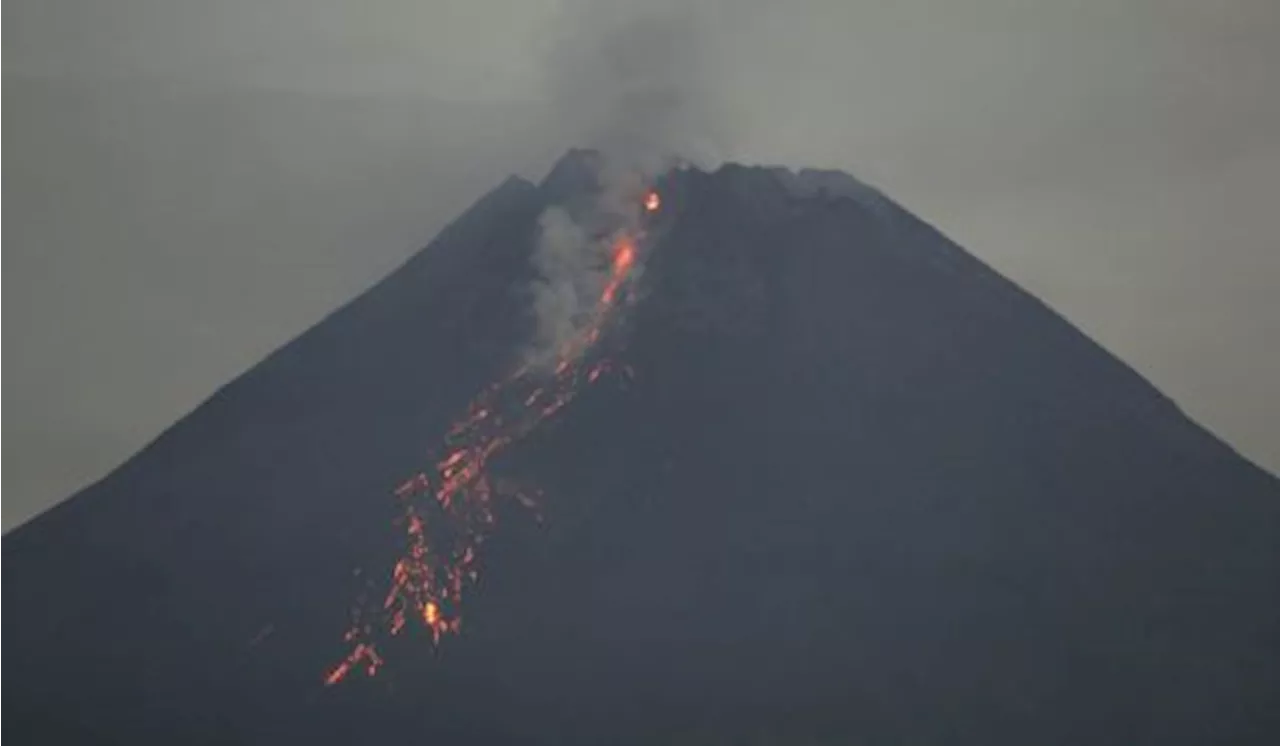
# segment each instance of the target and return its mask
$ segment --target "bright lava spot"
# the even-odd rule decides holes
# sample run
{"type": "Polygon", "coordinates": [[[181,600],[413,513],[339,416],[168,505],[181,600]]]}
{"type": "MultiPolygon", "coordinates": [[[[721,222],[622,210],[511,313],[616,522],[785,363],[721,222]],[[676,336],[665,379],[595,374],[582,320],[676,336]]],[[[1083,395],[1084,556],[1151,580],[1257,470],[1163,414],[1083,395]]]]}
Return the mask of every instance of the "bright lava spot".
{"type": "Polygon", "coordinates": [[[614,277],[610,279],[615,284],[626,278],[621,274],[624,273],[631,267],[634,262],[635,249],[631,242],[626,239],[621,239],[616,243],[614,258],[614,277]]]}
{"type": "MultiPolygon", "coordinates": [[[[494,499],[510,497],[535,512],[538,506],[530,495],[490,475],[489,460],[508,446],[523,438],[567,405],[587,386],[616,368],[608,359],[587,360],[587,352],[595,345],[615,309],[637,257],[635,238],[622,232],[613,239],[611,268],[591,316],[561,349],[549,371],[527,365],[482,391],[461,419],[449,428],[432,472],[415,474],[393,490],[402,514],[396,522],[405,537],[402,553],[392,567],[381,605],[357,604],[344,640],[351,646],[348,654],[324,676],[326,685],[337,684],[355,670],[373,677],[384,663],[376,645],[403,631],[415,618],[436,643],[461,629],[460,611],[465,590],[478,579],[478,551],[495,523],[494,499]]],[[[644,204],[647,211],[656,210],[660,202],[656,192],[648,192],[644,204]]],[[[619,368],[626,379],[632,375],[629,366],[619,368]]]]}
{"type": "Polygon", "coordinates": [[[655,212],[661,207],[661,199],[659,195],[656,191],[649,191],[646,195],[644,201],[644,207],[647,212],[655,212]]]}

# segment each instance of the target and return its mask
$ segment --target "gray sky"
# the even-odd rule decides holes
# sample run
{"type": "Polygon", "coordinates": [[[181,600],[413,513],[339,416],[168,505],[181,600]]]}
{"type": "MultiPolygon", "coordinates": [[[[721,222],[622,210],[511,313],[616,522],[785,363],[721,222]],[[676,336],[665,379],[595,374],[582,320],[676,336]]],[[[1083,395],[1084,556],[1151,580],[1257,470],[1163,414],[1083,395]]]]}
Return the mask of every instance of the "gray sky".
{"type": "Polygon", "coordinates": [[[845,168],[879,187],[1061,311],[1238,449],[1272,471],[1280,470],[1280,309],[1268,294],[1280,284],[1280,250],[1273,225],[1280,188],[1280,4],[1272,0],[923,0],[802,2],[609,3],[574,0],[218,0],[8,0],[4,9],[3,67],[5,116],[3,333],[5,342],[3,519],[6,530],[107,472],[222,384],[386,273],[429,239],[443,223],[511,171],[536,178],[568,146],[645,138],[711,158],[845,168]]]}

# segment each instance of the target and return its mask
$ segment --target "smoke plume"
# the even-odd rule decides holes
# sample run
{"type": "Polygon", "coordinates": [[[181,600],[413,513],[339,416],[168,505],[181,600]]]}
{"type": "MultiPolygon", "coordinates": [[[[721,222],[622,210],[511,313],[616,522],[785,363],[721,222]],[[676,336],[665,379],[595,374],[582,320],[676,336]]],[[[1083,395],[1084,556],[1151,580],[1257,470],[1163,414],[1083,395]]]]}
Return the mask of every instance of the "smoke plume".
{"type": "Polygon", "coordinates": [[[723,154],[728,130],[710,73],[708,15],[714,8],[660,2],[622,8],[616,3],[573,3],[565,10],[564,33],[554,41],[546,67],[550,76],[548,94],[558,110],[575,124],[576,144],[590,146],[608,155],[611,162],[619,162],[651,172],[674,154],[696,161],[716,161],[723,154]]]}
{"type": "Polygon", "coordinates": [[[537,328],[533,357],[537,360],[551,359],[582,327],[593,312],[607,278],[611,243],[619,231],[638,234],[642,197],[657,176],[681,161],[711,166],[725,153],[725,131],[713,93],[714,87],[706,84],[704,52],[704,16],[685,6],[659,3],[637,10],[608,3],[577,2],[565,8],[559,35],[549,41],[547,94],[562,119],[571,123],[568,134],[600,156],[582,161],[593,170],[594,192],[571,206],[552,206],[541,217],[533,265],[539,276],[532,289],[537,328]]]}
{"type": "Polygon", "coordinates": [[[641,202],[653,175],[637,168],[611,164],[603,157],[578,156],[591,162],[593,172],[589,177],[595,188],[581,198],[550,207],[539,217],[538,238],[531,261],[537,275],[531,288],[536,329],[530,356],[535,364],[543,364],[573,356],[583,350],[575,341],[593,324],[597,315],[606,311],[605,305],[614,306],[614,299],[601,301],[609,281],[619,238],[626,235],[634,243],[641,235],[640,222],[641,202]]]}
{"type": "Polygon", "coordinates": [[[585,232],[572,218],[563,207],[550,207],[539,218],[539,237],[532,261],[538,277],[533,286],[533,306],[537,324],[533,355],[537,359],[549,359],[550,355],[572,337],[581,320],[583,310],[591,308],[591,285],[597,284],[586,261],[594,252],[585,232]]]}

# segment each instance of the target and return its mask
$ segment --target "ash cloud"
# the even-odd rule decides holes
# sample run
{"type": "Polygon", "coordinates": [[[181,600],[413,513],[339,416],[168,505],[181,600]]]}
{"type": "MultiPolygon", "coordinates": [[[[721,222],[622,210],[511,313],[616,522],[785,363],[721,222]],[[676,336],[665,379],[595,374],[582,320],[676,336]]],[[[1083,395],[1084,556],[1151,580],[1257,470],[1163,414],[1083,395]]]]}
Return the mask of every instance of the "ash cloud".
{"type": "Polygon", "coordinates": [[[531,261],[539,276],[533,286],[533,308],[537,322],[532,356],[536,362],[544,362],[572,336],[581,323],[584,310],[591,307],[590,288],[600,282],[591,271],[587,260],[594,252],[585,230],[575,222],[564,207],[550,207],[539,217],[539,238],[531,261]]]}
{"type": "Polygon", "coordinates": [[[619,230],[637,232],[641,198],[656,176],[683,161],[710,167],[723,159],[727,131],[706,68],[707,15],[684,5],[658,3],[638,9],[617,4],[576,2],[566,6],[543,65],[548,72],[547,95],[575,143],[600,155],[589,159],[596,188],[588,199],[571,207],[554,206],[539,218],[539,237],[532,262],[539,275],[532,292],[537,325],[533,358],[548,361],[588,321],[608,277],[612,236],[619,230]]]}
{"type": "Polygon", "coordinates": [[[611,163],[622,163],[648,173],[664,167],[674,155],[708,164],[721,159],[727,144],[728,122],[718,98],[708,54],[713,36],[710,22],[716,8],[706,4],[650,2],[637,8],[634,4],[573,2],[565,8],[545,62],[549,98],[578,138],[575,143],[605,152],[611,163]]]}
{"type": "Polygon", "coordinates": [[[532,304],[536,322],[535,334],[529,357],[535,365],[553,364],[568,349],[574,349],[569,343],[588,326],[599,311],[600,300],[610,276],[615,242],[621,232],[635,239],[640,235],[640,203],[649,181],[648,175],[638,170],[610,166],[602,159],[598,160],[593,178],[598,188],[585,199],[548,207],[539,218],[537,242],[531,260],[537,276],[532,285],[532,304]]]}

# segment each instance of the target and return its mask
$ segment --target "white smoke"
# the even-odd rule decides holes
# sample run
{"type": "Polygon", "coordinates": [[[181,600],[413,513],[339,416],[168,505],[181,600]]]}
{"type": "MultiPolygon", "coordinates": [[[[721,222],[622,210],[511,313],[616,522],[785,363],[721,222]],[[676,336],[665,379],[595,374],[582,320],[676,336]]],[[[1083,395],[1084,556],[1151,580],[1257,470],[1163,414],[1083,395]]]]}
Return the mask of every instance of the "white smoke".
{"type": "Polygon", "coordinates": [[[585,146],[601,154],[594,174],[598,189],[588,204],[549,208],[541,217],[533,264],[539,276],[533,287],[533,304],[537,322],[533,358],[548,362],[588,323],[608,279],[613,238],[619,230],[638,234],[642,199],[657,177],[680,161],[694,161],[706,167],[720,160],[725,132],[712,86],[706,85],[703,54],[707,18],[683,4],[658,2],[642,6],[586,1],[566,3],[558,37],[549,39],[550,55],[545,68],[550,71],[547,95],[569,128],[573,146],[585,146]]]}
{"type": "Polygon", "coordinates": [[[708,57],[709,27],[719,11],[729,10],[718,5],[655,0],[641,4],[588,0],[565,3],[558,36],[549,39],[551,51],[544,68],[550,72],[547,95],[571,130],[575,145],[591,147],[608,155],[610,164],[650,175],[666,167],[674,154],[710,167],[728,150],[729,120],[710,74],[708,57]]]}
{"type": "Polygon", "coordinates": [[[533,307],[537,323],[534,342],[534,357],[540,360],[548,359],[569,340],[584,322],[583,314],[589,311],[595,287],[604,283],[591,270],[593,256],[599,252],[582,227],[575,223],[566,210],[559,207],[551,207],[539,219],[539,237],[533,257],[533,265],[538,274],[533,286],[533,307]]]}
{"type": "Polygon", "coordinates": [[[558,359],[571,342],[591,324],[610,276],[616,240],[621,232],[635,238],[640,235],[639,224],[642,200],[652,177],[637,170],[602,164],[594,176],[600,188],[585,203],[576,203],[573,209],[563,206],[550,206],[538,219],[539,232],[532,260],[537,276],[532,286],[533,306],[536,322],[531,358],[534,363],[546,364],[558,359]]]}

